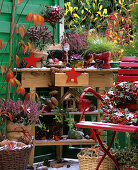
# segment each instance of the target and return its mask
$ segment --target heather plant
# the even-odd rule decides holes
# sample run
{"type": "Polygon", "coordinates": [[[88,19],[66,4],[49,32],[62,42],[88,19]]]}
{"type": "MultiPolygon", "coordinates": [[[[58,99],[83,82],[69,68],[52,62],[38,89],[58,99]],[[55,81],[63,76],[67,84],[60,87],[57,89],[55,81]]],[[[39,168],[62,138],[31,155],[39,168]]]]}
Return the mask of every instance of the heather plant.
{"type": "Polygon", "coordinates": [[[86,31],[82,32],[72,32],[67,34],[63,34],[65,35],[61,38],[61,43],[63,47],[66,42],[66,38],[67,39],[70,46],[71,55],[72,54],[82,54],[82,53],[86,47],[88,43],[87,41],[88,37],[88,32],[86,31]]]}
{"type": "Polygon", "coordinates": [[[1,102],[0,103],[0,110],[1,108],[0,112],[1,114],[0,118],[2,119],[6,117],[6,118],[15,123],[20,123],[24,125],[28,125],[33,123],[39,119],[39,117],[43,111],[43,108],[41,108],[41,103],[39,102],[37,103],[29,101],[25,102],[24,102],[19,99],[17,101],[9,100],[1,102]]]}

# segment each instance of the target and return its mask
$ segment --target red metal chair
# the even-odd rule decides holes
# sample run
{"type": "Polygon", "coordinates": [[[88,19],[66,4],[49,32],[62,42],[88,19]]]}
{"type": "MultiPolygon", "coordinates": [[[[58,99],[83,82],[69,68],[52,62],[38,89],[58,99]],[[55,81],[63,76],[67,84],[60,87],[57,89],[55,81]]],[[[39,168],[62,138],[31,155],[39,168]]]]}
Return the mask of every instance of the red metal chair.
{"type": "MultiPolygon", "coordinates": [[[[79,123],[76,124],[76,127],[83,128],[89,128],[91,132],[91,138],[92,136],[95,140],[97,139],[105,154],[103,156],[97,166],[96,170],[98,170],[100,166],[106,155],[108,155],[112,160],[116,166],[117,168],[117,170],[120,170],[120,168],[118,164],[109,151],[111,147],[115,137],[116,131],[130,132],[134,133],[134,132],[138,133],[138,127],[133,127],[122,125],[107,123],[104,124],[96,122],[91,123],[87,121],[82,121],[85,111],[89,110],[90,106],[90,102],[89,100],[85,98],[85,94],[88,93],[92,93],[96,98],[101,100],[102,101],[105,99],[96,92],[96,91],[91,88],[85,88],[80,98],[80,102],[79,102],[82,112],[79,123]],[[113,136],[109,145],[106,149],[100,139],[98,129],[113,130],[114,130],[113,136]]],[[[117,83],[124,81],[130,82],[129,81],[133,82],[134,81],[138,81],[138,57],[123,57],[119,66],[120,68],[118,71],[117,83]]],[[[137,110],[137,104],[130,103],[126,106],[125,105],[123,106],[129,108],[127,109],[132,109],[137,110]]]]}

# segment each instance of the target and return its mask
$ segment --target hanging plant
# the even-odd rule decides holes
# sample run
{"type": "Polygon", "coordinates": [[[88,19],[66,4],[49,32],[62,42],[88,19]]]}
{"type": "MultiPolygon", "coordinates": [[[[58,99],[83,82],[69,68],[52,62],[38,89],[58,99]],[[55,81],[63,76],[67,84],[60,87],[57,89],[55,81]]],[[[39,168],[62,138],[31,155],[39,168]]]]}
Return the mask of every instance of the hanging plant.
{"type": "Polygon", "coordinates": [[[63,8],[59,8],[59,5],[55,5],[57,6],[47,6],[43,7],[43,11],[42,9],[41,14],[44,18],[44,21],[48,23],[50,23],[51,27],[52,25],[53,31],[53,45],[55,45],[55,33],[56,25],[57,23],[61,24],[63,23],[59,20],[63,18],[64,14],[64,10],[63,8]]]}

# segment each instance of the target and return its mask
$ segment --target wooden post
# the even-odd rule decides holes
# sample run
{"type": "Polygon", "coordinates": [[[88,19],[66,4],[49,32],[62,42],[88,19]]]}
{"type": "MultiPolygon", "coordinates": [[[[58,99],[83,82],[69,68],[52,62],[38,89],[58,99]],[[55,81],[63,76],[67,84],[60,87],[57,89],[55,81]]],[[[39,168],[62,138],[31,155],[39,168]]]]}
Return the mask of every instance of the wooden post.
{"type": "MultiPolygon", "coordinates": [[[[13,0],[12,13],[12,18],[10,32],[10,38],[9,53],[9,70],[11,70],[11,65],[12,55],[12,51],[13,37],[14,31],[13,33],[14,27],[14,23],[15,9],[15,0],[13,0]]],[[[9,83],[7,83],[6,95],[6,99],[9,99],[10,98],[9,83]]]]}
{"type": "MultiPolygon", "coordinates": [[[[36,123],[32,124],[31,129],[31,137],[32,135],[34,139],[33,142],[33,148],[32,148],[29,160],[29,163],[32,167],[33,165],[34,160],[35,148],[35,124],[36,123]]],[[[33,101],[35,101],[35,96],[36,88],[33,87],[33,89],[31,86],[30,90],[30,94],[31,92],[34,93],[31,97],[30,95],[30,100],[33,101]]]]}
{"type": "MultiPolygon", "coordinates": [[[[61,145],[57,146],[56,147],[56,156],[57,160],[61,159],[62,158],[63,146],[61,145]]],[[[64,94],[64,87],[61,87],[61,98],[64,94]]],[[[63,134],[63,128],[61,133],[63,134]]]]}

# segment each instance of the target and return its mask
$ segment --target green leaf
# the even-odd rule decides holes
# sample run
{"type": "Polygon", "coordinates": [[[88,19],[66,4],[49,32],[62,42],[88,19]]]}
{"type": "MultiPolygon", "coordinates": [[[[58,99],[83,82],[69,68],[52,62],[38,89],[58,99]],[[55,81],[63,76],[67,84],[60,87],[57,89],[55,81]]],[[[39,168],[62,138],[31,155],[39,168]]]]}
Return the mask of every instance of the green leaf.
{"type": "Polygon", "coordinates": [[[92,4],[92,5],[95,11],[95,3],[92,4]]]}
{"type": "Polygon", "coordinates": [[[86,0],[86,3],[90,6],[89,0],[86,0]]]}
{"type": "Polygon", "coordinates": [[[120,98],[123,98],[124,97],[124,93],[120,92],[120,98]]]}

